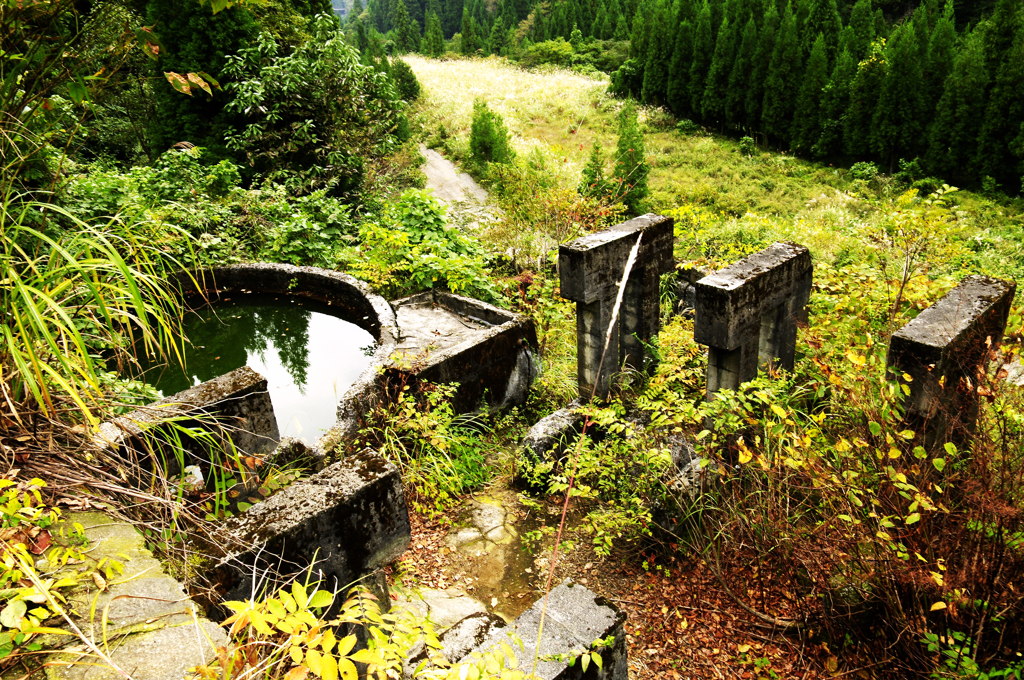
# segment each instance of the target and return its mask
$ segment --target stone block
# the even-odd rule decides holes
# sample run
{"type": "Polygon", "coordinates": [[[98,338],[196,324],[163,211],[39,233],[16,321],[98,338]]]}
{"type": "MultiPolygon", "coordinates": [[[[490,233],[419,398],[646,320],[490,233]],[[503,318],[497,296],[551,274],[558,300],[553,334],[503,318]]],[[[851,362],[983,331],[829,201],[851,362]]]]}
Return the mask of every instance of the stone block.
{"type": "Polygon", "coordinates": [[[513,650],[519,669],[526,671],[534,671],[541,680],[628,680],[627,652],[624,625],[626,616],[618,608],[583,586],[566,582],[551,590],[545,602],[542,598],[506,628],[492,630],[473,652],[495,650],[504,642],[513,650]],[[611,647],[595,647],[601,652],[602,668],[591,663],[585,673],[578,659],[570,666],[564,655],[574,657],[592,649],[593,642],[613,636],[611,647]],[[542,614],[545,610],[542,639],[538,640],[542,614]]]}
{"type": "Polygon", "coordinates": [[[649,214],[559,246],[560,295],[577,303],[577,330],[578,382],[581,397],[606,396],[610,390],[612,375],[624,367],[643,371],[653,359],[645,346],[660,330],[660,276],[673,267],[674,222],[671,218],[649,214]],[[620,307],[616,307],[620,286],[624,283],[620,307]],[[630,266],[630,256],[635,248],[636,257],[630,266]]]}
{"type": "Polygon", "coordinates": [[[696,282],[694,339],[699,343],[709,346],[707,381],[707,393],[709,398],[721,389],[737,389],[739,385],[756,377],[759,364],[768,364],[790,370],[794,368],[797,325],[807,321],[807,308],[812,282],[812,264],[809,250],[794,243],[776,243],[767,248],[696,282]]]}
{"type": "MultiPolygon", "coordinates": [[[[55,680],[120,680],[126,676],[118,669],[139,680],[180,680],[191,667],[214,661],[217,647],[229,644],[225,632],[209,620],[188,597],[182,585],[166,574],[161,564],[145,546],[145,540],[132,525],[93,512],[71,514],[66,521],[81,524],[90,543],[89,554],[96,561],[104,558],[116,560],[124,565],[122,573],[108,581],[104,590],[82,588],[72,594],[66,608],[73,613],[79,630],[99,647],[106,649],[112,665],[83,651],[54,653],[48,657],[46,677],[55,680]]],[[[54,646],[75,640],[71,637],[52,640],[54,646]]]]}
{"type": "Polygon", "coordinates": [[[454,404],[457,411],[467,412],[478,408],[483,400],[500,407],[524,403],[529,388],[537,374],[536,361],[537,342],[535,328],[531,320],[478,300],[439,291],[431,291],[394,301],[401,337],[388,372],[390,381],[402,384],[410,379],[427,380],[436,383],[458,383],[454,404]]]}
{"type": "MultiPolygon", "coordinates": [[[[180,426],[201,426],[224,436],[241,452],[256,455],[267,453],[276,446],[279,436],[274,410],[267,388],[267,380],[249,367],[242,367],[211,380],[160,400],[100,425],[97,440],[101,446],[123,457],[135,458],[154,449],[155,440],[146,437],[162,422],[172,419],[180,426]]],[[[186,455],[181,461],[176,460],[172,452],[158,446],[156,451],[164,454],[164,472],[169,475],[180,474],[177,463],[205,465],[209,463],[208,442],[193,443],[185,436],[183,451],[186,455]]],[[[140,462],[147,470],[152,467],[144,458],[140,462]]]]}
{"type": "Polygon", "coordinates": [[[972,431],[977,412],[977,392],[979,373],[984,371],[988,355],[1001,341],[1016,288],[1016,283],[982,276],[970,276],[893,335],[890,341],[888,360],[889,369],[897,378],[904,374],[910,375],[910,393],[906,401],[906,415],[909,425],[925,438],[927,447],[945,440],[962,441],[972,431]]]}
{"type": "Polygon", "coordinates": [[[229,547],[218,567],[220,579],[226,591],[226,599],[247,599],[264,588],[276,587],[276,575],[294,574],[312,567],[313,579],[321,581],[324,589],[343,590],[399,556],[409,546],[410,526],[403,487],[398,469],[373,452],[366,450],[335,463],[313,476],[295,483],[272,497],[253,506],[241,516],[228,522],[229,547]]]}
{"type": "Polygon", "coordinates": [[[639,265],[664,273],[673,268],[674,222],[673,218],[651,214],[646,214],[597,233],[589,234],[559,247],[560,294],[566,299],[584,303],[615,297],[624,265],[640,234],[644,234],[636,260],[639,265]]]}
{"type": "Polygon", "coordinates": [[[565,446],[582,430],[584,417],[578,410],[580,402],[574,401],[567,407],[556,411],[537,421],[527,432],[522,441],[522,447],[526,455],[534,461],[540,461],[552,457],[559,457],[565,446]]]}
{"type": "Polygon", "coordinates": [[[725,268],[704,277],[696,283],[696,319],[694,335],[698,343],[725,349],[736,349],[749,339],[750,333],[757,333],[761,324],[763,311],[779,307],[794,297],[795,321],[806,321],[806,303],[810,295],[812,267],[810,253],[805,247],[791,243],[775,243],[767,248],[725,268]]]}

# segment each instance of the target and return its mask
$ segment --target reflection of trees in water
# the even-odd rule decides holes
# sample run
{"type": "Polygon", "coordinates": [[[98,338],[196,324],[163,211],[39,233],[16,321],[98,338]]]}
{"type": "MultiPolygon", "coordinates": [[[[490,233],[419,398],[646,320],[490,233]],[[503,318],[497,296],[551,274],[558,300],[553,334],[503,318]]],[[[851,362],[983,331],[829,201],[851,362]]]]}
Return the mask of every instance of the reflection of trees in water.
{"type": "Polygon", "coordinates": [[[166,395],[172,394],[192,386],[191,376],[197,376],[201,382],[246,365],[248,353],[258,353],[269,363],[266,352],[276,350],[280,361],[296,385],[302,389],[307,380],[309,365],[308,354],[309,326],[311,312],[290,301],[270,298],[238,298],[218,304],[213,308],[203,308],[186,317],[184,327],[190,346],[186,346],[186,376],[170,367],[154,382],[166,395]]]}
{"type": "Polygon", "coordinates": [[[246,349],[253,350],[257,349],[256,342],[260,343],[259,350],[264,351],[269,341],[276,347],[282,364],[288,372],[294,383],[302,389],[306,384],[309,365],[308,355],[309,327],[311,312],[284,301],[283,306],[274,306],[260,307],[255,314],[257,330],[253,335],[253,345],[247,345],[246,349]]]}

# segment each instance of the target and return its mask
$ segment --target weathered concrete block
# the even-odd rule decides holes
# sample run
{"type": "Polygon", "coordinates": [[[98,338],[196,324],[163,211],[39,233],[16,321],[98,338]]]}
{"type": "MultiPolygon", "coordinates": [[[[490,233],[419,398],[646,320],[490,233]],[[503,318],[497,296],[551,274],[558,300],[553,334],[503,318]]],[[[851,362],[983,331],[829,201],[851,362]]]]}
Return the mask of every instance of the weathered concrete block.
{"type": "Polygon", "coordinates": [[[392,380],[401,383],[413,378],[439,383],[459,383],[453,402],[457,411],[473,411],[485,400],[494,405],[507,406],[522,403],[537,373],[535,362],[537,343],[535,328],[531,320],[478,300],[440,291],[430,291],[394,301],[401,338],[394,355],[392,365],[387,372],[392,380]]]}
{"type": "Polygon", "coordinates": [[[639,235],[644,234],[636,260],[638,266],[650,267],[660,272],[667,272],[673,267],[672,254],[674,242],[674,222],[673,218],[652,214],[646,214],[602,231],[586,235],[559,247],[559,266],[561,297],[577,302],[589,303],[615,296],[624,265],[639,235]]]}
{"type": "Polygon", "coordinates": [[[536,675],[543,680],[627,680],[628,674],[626,639],[624,630],[625,614],[612,604],[583,586],[565,582],[548,593],[543,630],[543,637],[538,641],[542,613],[546,607],[542,598],[506,628],[491,630],[474,651],[492,650],[505,643],[514,650],[519,668],[528,671],[535,668],[536,675]],[[578,658],[572,666],[560,655],[576,656],[591,649],[600,650],[602,661],[602,669],[591,663],[585,673],[578,658]],[[614,638],[610,647],[591,647],[595,641],[610,637],[614,638]]]}
{"type": "Polygon", "coordinates": [[[534,460],[541,460],[551,455],[558,456],[565,444],[581,431],[585,417],[577,411],[581,403],[575,400],[567,407],[554,412],[536,422],[527,432],[523,439],[522,444],[525,453],[534,460]]]}
{"type": "Polygon", "coordinates": [[[698,342],[709,346],[708,381],[707,391],[709,397],[720,389],[736,389],[740,384],[756,377],[758,365],[767,363],[790,370],[794,367],[797,324],[807,321],[806,305],[809,299],[812,281],[812,264],[809,250],[794,243],[777,243],[696,282],[694,339],[698,342]]]}
{"type": "Polygon", "coordinates": [[[929,447],[947,440],[962,441],[972,432],[977,413],[977,392],[979,372],[984,371],[987,356],[1001,341],[1016,288],[1016,283],[982,276],[970,276],[893,335],[890,341],[888,360],[890,371],[898,377],[904,373],[910,376],[910,393],[906,401],[906,419],[929,447]]]}
{"type": "Polygon", "coordinates": [[[642,371],[652,358],[645,346],[660,330],[660,276],[673,267],[674,222],[671,218],[649,214],[559,246],[560,295],[577,303],[577,333],[578,379],[581,398],[588,399],[593,395],[606,396],[610,390],[612,375],[624,366],[642,371]],[[615,300],[625,275],[625,284],[621,306],[616,313],[615,300]],[[627,265],[634,247],[638,252],[627,277],[627,265]]]}
{"type": "MultiPolygon", "coordinates": [[[[120,455],[133,457],[152,449],[153,440],[146,437],[159,423],[173,418],[180,426],[202,425],[229,439],[239,451],[252,454],[262,454],[274,448],[279,438],[279,433],[265,378],[248,367],[242,367],[221,376],[160,400],[100,425],[97,440],[100,445],[120,455]]],[[[208,462],[207,443],[200,443],[190,447],[187,436],[184,440],[186,457],[184,465],[208,462]]],[[[164,451],[166,474],[179,474],[173,452],[164,451]]]]}
{"type": "Polygon", "coordinates": [[[323,581],[322,587],[336,590],[345,588],[364,576],[397,558],[409,546],[410,528],[403,487],[398,469],[373,452],[367,450],[347,458],[255,505],[237,519],[227,522],[231,543],[218,568],[229,599],[247,599],[276,574],[292,574],[313,566],[313,577],[323,581]]]}
{"type": "Polygon", "coordinates": [[[810,293],[812,269],[810,253],[805,247],[791,243],[775,243],[767,248],[725,268],[704,277],[697,282],[695,340],[699,343],[726,349],[735,349],[748,340],[750,334],[758,332],[764,310],[776,308],[795,298],[794,310],[798,315],[795,320],[806,321],[806,302],[810,293]]]}
{"type": "MultiPolygon", "coordinates": [[[[498,616],[485,612],[478,612],[465,617],[442,632],[437,638],[442,647],[437,652],[450,663],[455,663],[466,656],[482,642],[491,631],[504,627],[504,621],[498,616]]],[[[428,650],[420,642],[410,653],[403,667],[404,678],[413,678],[417,666],[428,661],[428,650]]]]}

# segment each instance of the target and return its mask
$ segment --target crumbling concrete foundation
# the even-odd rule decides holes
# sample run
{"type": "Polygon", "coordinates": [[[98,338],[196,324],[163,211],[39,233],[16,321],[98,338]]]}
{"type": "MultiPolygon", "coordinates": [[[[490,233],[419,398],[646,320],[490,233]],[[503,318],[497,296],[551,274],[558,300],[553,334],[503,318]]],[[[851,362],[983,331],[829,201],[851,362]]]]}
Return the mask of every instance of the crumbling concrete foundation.
{"type": "Polygon", "coordinates": [[[254,505],[239,517],[226,523],[228,554],[221,559],[217,569],[228,600],[248,599],[265,589],[271,591],[280,577],[295,574],[311,568],[313,580],[320,580],[322,588],[342,592],[364,577],[397,558],[408,546],[410,539],[409,517],[399,470],[372,451],[365,450],[331,465],[315,475],[295,483],[268,499],[254,505]]]}
{"type": "Polygon", "coordinates": [[[594,395],[604,397],[610,392],[612,376],[623,368],[646,370],[650,357],[644,345],[652,340],[660,329],[660,276],[673,268],[674,222],[671,218],[648,213],[603,231],[579,238],[559,247],[559,265],[561,296],[577,303],[578,384],[581,398],[588,400],[594,395]],[[620,310],[615,314],[616,300],[623,278],[625,283],[620,310]]]}
{"type": "Polygon", "coordinates": [[[794,243],[776,243],[769,247],[696,282],[694,338],[697,342],[708,346],[707,393],[708,399],[721,389],[736,390],[739,385],[756,377],[759,365],[766,364],[787,370],[794,369],[797,325],[806,322],[812,279],[812,264],[809,250],[794,243]]]}
{"type": "Polygon", "coordinates": [[[1001,342],[1016,288],[1016,283],[982,276],[969,276],[937,302],[895,333],[890,340],[888,359],[889,371],[898,379],[909,375],[909,394],[905,402],[905,420],[926,449],[933,449],[948,441],[963,445],[971,438],[978,412],[978,386],[990,354],[1001,342]]]}

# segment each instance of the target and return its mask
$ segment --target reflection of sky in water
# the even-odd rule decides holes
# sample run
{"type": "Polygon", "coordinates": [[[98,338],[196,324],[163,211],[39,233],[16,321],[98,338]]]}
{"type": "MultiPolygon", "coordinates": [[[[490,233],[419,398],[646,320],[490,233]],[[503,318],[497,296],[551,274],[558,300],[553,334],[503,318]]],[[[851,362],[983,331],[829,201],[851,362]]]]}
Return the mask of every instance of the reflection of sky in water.
{"type": "Polygon", "coordinates": [[[370,333],[343,319],[302,306],[291,300],[237,295],[233,300],[219,303],[215,310],[203,309],[185,319],[184,330],[191,343],[185,349],[187,374],[172,367],[155,369],[146,376],[167,396],[246,365],[266,377],[281,436],[296,437],[310,444],[334,424],[339,399],[369,364],[367,348],[376,345],[370,333]]]}
{"type": "Polygon", "coordinates": [[[360,349],[374,344],[374,340],[367,331],[341,319],[314,312],[309,317],[308,331],[306,380],[304,384],[296,383],[281,360],[278,349],[270,337],[265,351],[247,351],[247,365],[266,377],[281,436],[296,437],[310,444],[334,424],[339,399],[368,365],[369,357],[360,349]]]}

